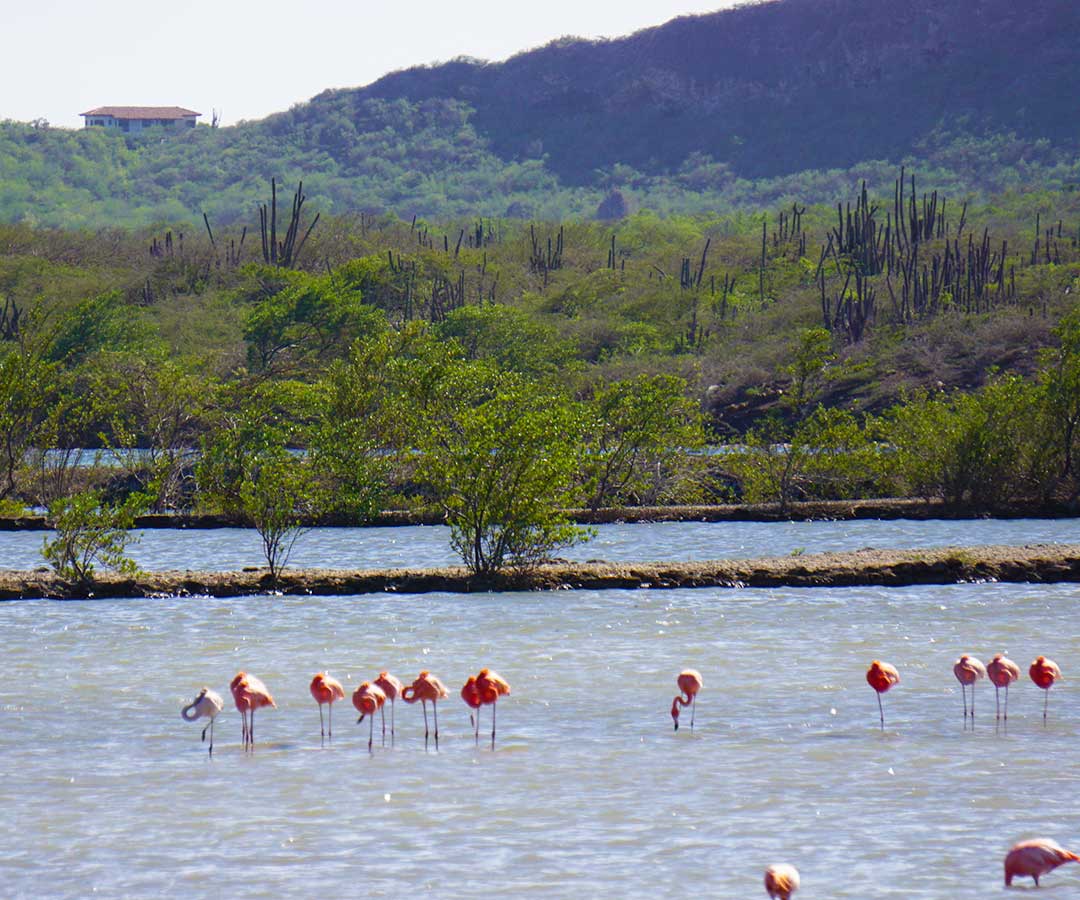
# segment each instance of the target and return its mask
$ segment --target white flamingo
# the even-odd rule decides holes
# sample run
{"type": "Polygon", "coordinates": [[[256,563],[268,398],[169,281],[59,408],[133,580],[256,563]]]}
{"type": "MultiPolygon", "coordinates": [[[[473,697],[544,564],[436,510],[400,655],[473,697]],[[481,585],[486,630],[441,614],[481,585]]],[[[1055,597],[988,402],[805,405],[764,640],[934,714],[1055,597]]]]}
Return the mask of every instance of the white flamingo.
{"type": "Polygon", "coordinates": [[[186,721],[196,721],[201,718],[209,718],[209,723],[203,730],[201,740],[205,741],[208,729],[210,733],[209,754],[212,757],[213,743],[213,726],[215,718],[224,709],[224,702],[220,695],[204,686],[192,702],[181,709],[181,716],[186,721]]]}

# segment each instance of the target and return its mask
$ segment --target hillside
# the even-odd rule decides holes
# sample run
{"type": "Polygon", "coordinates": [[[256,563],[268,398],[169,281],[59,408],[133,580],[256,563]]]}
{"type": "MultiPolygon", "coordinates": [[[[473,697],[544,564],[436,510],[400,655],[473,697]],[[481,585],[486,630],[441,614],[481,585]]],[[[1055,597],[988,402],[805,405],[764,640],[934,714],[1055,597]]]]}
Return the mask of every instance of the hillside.
{"type": "Polygon", "coordinates": [[[1037,0],[1020,6],[1007,0],[778,0],[702,16],[686,17],[612,41],[564,39],[496,64],[465,59],[393,73],[364,88],[328,91],[286,112],[227,128],[200,127],[182,135],[121,135],[0,122],[0,221],[66,226],[198,221],[205,210],[218,222],[249,221],[272,175],[290,181],[303,177],[313,206],[325,213],[389,210],[406,217],[487,215],[532,218],[592,217],[605,196],[617,188],[635,206],[666,212],[720,212],[792,202],[835,202],[865,177],[879,190],[888,190],[896,163],[918,164],[926,188],[943,187],[953,195],[995,193],[1032,184],[1069,191],[1079,181],[1075,153],[1080,144],[1078,101],[1070,87],[1080,74],[1080,8],[1067,0],[1037,0]]]}

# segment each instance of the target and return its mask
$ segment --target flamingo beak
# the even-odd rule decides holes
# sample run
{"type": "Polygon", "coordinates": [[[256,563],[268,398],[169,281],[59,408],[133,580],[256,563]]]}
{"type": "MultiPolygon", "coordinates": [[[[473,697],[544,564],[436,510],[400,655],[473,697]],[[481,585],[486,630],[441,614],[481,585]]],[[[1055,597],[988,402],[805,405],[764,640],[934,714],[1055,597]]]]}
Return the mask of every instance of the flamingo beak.
{"type": "Polygon", "coordinates": [[[361,724],[366,714],[361,714],[357,721],[357,724],[361,724]]]}

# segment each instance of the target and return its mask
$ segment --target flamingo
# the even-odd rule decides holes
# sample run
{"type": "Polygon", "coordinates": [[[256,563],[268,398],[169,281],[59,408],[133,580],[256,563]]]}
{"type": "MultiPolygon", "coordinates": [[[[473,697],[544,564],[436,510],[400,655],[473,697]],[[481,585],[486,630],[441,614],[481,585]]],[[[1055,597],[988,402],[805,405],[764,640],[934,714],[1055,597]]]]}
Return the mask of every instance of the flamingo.
{"type": "Polygon", "coordinates": [[[1047,708],[1050,689],[1056,681],[1062,678],[1060,669],[1055,662],[1040,655],[1032,663],[1029,669],[1029,676],[1036,685],[1045,691],[1043,720],[1045,725],[1047,717],[1047,708]]]}
{"type": "Polygon", "coordinates": [[[221,696],[207,687],[203,687],[193,701],[181,709],[181,716],[186,721],[195,721],[204,717],[209,719],[209,723],[203,730],[201,740],[205,741],[208,729],[210,733],[209,751],[208,755],[212,757],[213,743],[213,726],[215,718],[224,709],[224,703],[221,696]]]}
{"type": "Polygon", "coordinates": [[[768,866],[765,871],[764,882],[767,893],[774,900],[790,900],[791,895],[800,887],[800,878],[797,870],[793,865],[781,863],[768,866]]]}
{"type": "Polygon", "coordinates": [[[877,693],[882,730],[884,730],[884,719],[881,695],[886,692],[894,685],[899,683],[900,679],[897,669],[888,663],[883,663],[877,660],[873,660],[866,674],[866,680],[877,693]]]}
{"type": "Polygon", "coordinates": [[[677,684],[680,694],[673,699],[671,710],[671,715],[674,721],[674,730],[677,731],[679,727],[680,706],[692,705],[691,730],[693,730],[694,720],[694,715],[696,711],[696,697],[703,685],[702,677],[698,671],[693,669],[686,669],[677,676],[677,684]]]}
{"type": "MultiPolygon", "coordinates": [[[[494,747],[496,724],[496,712],[498,697],[511,694],[511,689],[509,683],[496,673],[487,668],[482,668],[476,677],[475,684],[482,704],[492,704],[492,746],[494,747]]],[[[479,710],[477,710],[477,736],[479,729],[479,710]]]]}
{"type": "MultiPolygon", "coordinates": [[[[394,738],[394,718],[395,702],[403,688],[402,682],[394,676],[382,670],[373,683],[382,689],[391,705],[391,737],[394,738]]],[[[385,737],[385,710],[381,707],[383,739],[385,737]]]]}
{"type": "Polygon", "coordinates": [[[352,702],[354,706],[361,714],[357,721],[359,725],[367,715],[369,719],[369,752],[372,748],[373,740],[373,728],[374,714],[377,710],[381,710],[386,702],[387,696],[383,689],[376,684],[365,681],[355,690],[352,696],[352,702]]]}
{"type": "Polygon", "coordinates": [[[971,714],[972,724],[974,720],[974,686],[977,681],[987,676],[987,670],[981,661],[964,653],[953,666],[953,673],[961,685],[964,704],[964,717],[966,722],[968,712],[967,705],[966,686],[971,685],[971,714]]]}
{"type": "Polygon", "coordinates": [[[1004,720],[1007,721],[1008,688],[1010,684],[1018,680],[1020,673],[1020,669],[1018,665],[1001,653],[997,653],[987,667],[987,673],[991,682],[995,685],[996,719],[1002,718],[1000,703],[1000,689],[1005,688],[1004,720]]]}
{"type": "Polygon", "coordinates": [[[263,682],[256,677],[241,671],[235,676],[230,685],[235,704],[242,717],[242,730],[245,749],[254,747],[253,725],[254,713],[257,708],[269,707],[276,708],[276,703],[263,682]]]}
{"type": "Polygon", "coordinates": [[[469,676],[466,682],[461,689],[460,694],[463,700],[475,713],[470,712],[470,723],[475,726],[475,737],[478,742],[479,728],[479,710],[482,704],[481,696],[476,684],[477,679],[476,676],[469,676]]]}
{"type": "Polygon", "coordinates": [[[429,735],[426,711],[426,704],[429,700],[433,705],[436,745],[438,741],[437,706],[437,700],[449,697],[449,691],[437,677],[424,670],[412,684],[403,688],[400,695],[404,702],[412,704],[418,701],[422,702],[425,724],[425,741],[429,735]]]}
{"type": "Polygon", "coordinates": [[[1039,877],[1070,861],[1080,862],[1080,856],[1065,850],[1052,839],[1038,838],[1017,843],[1007,853],[1004,863],[1004,886],[1010,886],[1015,876],[1032,877],[1037,887],[1039,882],[1039,877]]]}
{"type": "Polygon", "coordinates": [[[312,696],[318,704],[320,717],[320,736],[329,736],[332,740],[332,706],[335,701],[344,699],[345,693],[342,684],[334,678],[323,672],[315,675],[310,684],[309,689],[312,696]],[[328,704],[328,729],[324,732],[322,709],[322,704],[328,704]]]}

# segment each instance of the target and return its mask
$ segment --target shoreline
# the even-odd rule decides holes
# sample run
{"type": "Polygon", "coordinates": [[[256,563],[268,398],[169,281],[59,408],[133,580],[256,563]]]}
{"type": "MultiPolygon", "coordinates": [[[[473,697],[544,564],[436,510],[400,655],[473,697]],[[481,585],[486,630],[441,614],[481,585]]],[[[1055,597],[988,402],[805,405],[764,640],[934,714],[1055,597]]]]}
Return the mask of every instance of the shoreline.
{"type": "MultiPolygon", "coordinates": [[[[1080,517],[1080,510],[1061,504],[1013,506],[1007,509],[987,509],[951,506],[939,500],[879,499],[794,502],[783,510],[776,504],[739,504],[672,506],[616,507],[595,510],[573,509],[566,511],[572,522],[581,525],[668,522],[764,522],[878,519],[944,520],[1041,518],[1048,519],[1080,517]]],[[[417,513],[405,510],[386,510],[363,522],[343,516],[330,516],[303,523],[303,527],[399,527],[445,525],[443,516],[436,512],[417,513]]],[[[246,528],[250,526],[237,516],[225,514],[189,514],[168,513],[137,516],[134,527],[138,529],[201,529],[246,528]]],[[[0,518],[0,532],[50,530],[45,515],[0,518]]]]}
{"type": "MultiPolygon", "coordinates": [[[[422,569],[286,570],[280,575],[275,592],[284,595],[357,595],[381,593],[464,593],[521,591],[635,589],[887,586],[984,582],[1043,583],[1080,582],[1080,544],[1044,544],[1040,545],[955,547],[903,550],[869,550],[754,559],[736,559],[686,563],[552,563],[523,574],[510,573],[483,580],[471,575],[462,567],[422,569]]],[[[227,572],[153,572],[129,576],[104,573],[87,585],[70,585],[43,569],[34,571],[0,570],[0,600],[33,599],[153,598],[184,596],[236,597],[271,594],[270,576],[266,568],[227,572]]]]}

